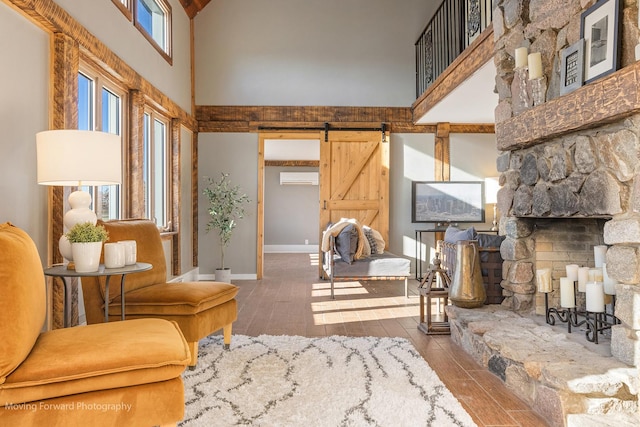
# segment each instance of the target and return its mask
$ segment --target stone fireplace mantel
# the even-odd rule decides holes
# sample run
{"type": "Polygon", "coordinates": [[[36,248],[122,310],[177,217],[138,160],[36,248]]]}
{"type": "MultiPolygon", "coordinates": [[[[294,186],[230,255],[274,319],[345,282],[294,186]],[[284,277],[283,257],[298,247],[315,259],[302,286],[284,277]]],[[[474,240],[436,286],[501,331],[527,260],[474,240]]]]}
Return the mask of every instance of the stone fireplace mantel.
{"type": "Polygon", "coordinates": [[[581,130],[590,129],[621,120],[631,115],[640,113],[640,93],[638,89],[640,81],[640,62],[636,62],[597,81],[582,87],[566,95],[548,101],[541,105],[533,107],[521,114],[496,124],[497,147],[501,152],[530,147],[544,141],[581,130]]]}

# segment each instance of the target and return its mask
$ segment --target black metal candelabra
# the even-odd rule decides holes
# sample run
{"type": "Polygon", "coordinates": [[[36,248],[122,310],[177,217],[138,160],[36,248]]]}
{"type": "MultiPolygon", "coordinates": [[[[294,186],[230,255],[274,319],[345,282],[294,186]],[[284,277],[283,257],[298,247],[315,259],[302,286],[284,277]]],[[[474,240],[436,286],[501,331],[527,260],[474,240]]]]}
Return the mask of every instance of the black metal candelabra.
{"type": "MultiPolygon", "coordinates": [[[[607,305],[605,305],[604,312],[592,312],[579,310],[575,307],[561,308],[549,307],[548,294],[550,293],[545,293],[545,309],[546,323],[552,325],[556,325],[556,319],[561,322],[567,324],[568,333],[572,333],[572,327],[576,328],[586,324],[585,336],[588,341],[598,344],[598,335],[603,334],[605,330],[611,329],[612,326],[621,322],[614,316],[615,299],[615,295],[612,295],[611,311],[607,312],[607,305]]],[[[577,294],[576,283],[574,280],[574,301],[577,301],[577,294]]]]}

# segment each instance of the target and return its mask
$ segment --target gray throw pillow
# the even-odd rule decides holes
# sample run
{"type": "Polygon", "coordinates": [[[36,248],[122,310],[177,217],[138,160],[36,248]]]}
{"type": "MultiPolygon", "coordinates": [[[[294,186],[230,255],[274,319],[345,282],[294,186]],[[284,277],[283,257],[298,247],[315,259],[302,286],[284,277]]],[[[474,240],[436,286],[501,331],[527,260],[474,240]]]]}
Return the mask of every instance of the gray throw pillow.
{"type": "Polygon", "coordinates": [[[450,226],[446,229],[444,238],[445,242],[452,243],[454,244],[462,240],[476,240],[476,232],[474,227],[471,227],[465,230],[462,230],[454,226],[450,226]]]}
{"type": "Polygon", "coordinates": [[[336,251],[340,256],[342,260],[348,264],[352,264],[354,260],[354,256],[356,252],[358,243],[358,233],[356,228],[351,224],[343,228],[335,240],[336,251]]]}
{"type": "Polygon", "coordinates": [[[478,233],[476,237],[478,241],[478,246],[482,248],[499,248],[502,242],[505,238],[505,236],[496,235],[488,234],[478,233]]]}

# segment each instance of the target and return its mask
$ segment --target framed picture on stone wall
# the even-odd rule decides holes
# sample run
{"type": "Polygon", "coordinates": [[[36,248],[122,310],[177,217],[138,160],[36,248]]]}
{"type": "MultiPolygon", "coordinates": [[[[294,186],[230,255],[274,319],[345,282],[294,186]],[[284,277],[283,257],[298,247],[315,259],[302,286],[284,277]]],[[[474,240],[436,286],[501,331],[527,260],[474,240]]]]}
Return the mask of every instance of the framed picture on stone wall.
{"type": "Polygon", "coordinates": [[[584,80],[586,84],[615,71],[619,68],[620,61],[621,33],[620,17],[621,13],[620,0],[598,0],[598,2],[582,13],[580,34],[584,41],[584,80]]]}
{"type": "Polygon", "coordinates": [[[579,39],[581,40],[562,50],[561,67],[560,94],[563,95],[568,93],[582,86],[584,74],[584,39],[579,39]]]}

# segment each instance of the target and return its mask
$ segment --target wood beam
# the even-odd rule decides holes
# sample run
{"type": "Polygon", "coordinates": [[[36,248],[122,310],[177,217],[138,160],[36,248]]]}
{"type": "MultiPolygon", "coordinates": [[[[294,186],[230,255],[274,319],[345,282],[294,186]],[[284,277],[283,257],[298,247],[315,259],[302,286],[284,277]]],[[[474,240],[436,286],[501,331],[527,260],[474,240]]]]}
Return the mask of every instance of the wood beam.
{"type": "Polygon", "coordinates": [[[584,86],[570,93],[525,111],[519,115],[496,124],[497,149],[504,151],[529,147],[546,140],[574,132],[621,120],[631,115],[640,113],[640,93],[637,89],[640,82],[640,62],[636,62],[597,81],[584,86]]]}
{"type": "Polygon", "coordinates": [[[265,166],[291,167],[319,167],[319,160],[265,160],[265,166]]]}
{"type": "MultiPolygon", "coordinates": [[[[391,133],[435,133],[437,124],[414,124],[411,118],[412,114],[410,108],[396,107],[367,107],[283,106],[195,106],[199,132],[239,132],[243,133],[258,132],[265,128],[296,129],[303,131],[307,128],[322,128],[326,122],[333,127],[349,127],[353,128],[377,126],[381,123],[387,123],[391,133]]],[[[491,124],[470,124],[461,123],[450,125],[452,133],[495,133],[495,126],[491,124]]]]}
{"type": "Polygon", "coordinates": [[[494,52],[494,46],[493,27],[489,25],[471,45],[464,50],[412,105],[413,117],[414,122],[424,115],[433,108],[457,87],[470,77],[485,64],[489,61],[493,60],[494,52]]]}
{"type": "Polygon", "coordinates": [[[436,181],[450,181],[450,123],[438,123],[435,136],[434,153],[434,158],[435,162],[434,169],[434,177],[436,181]]]}

